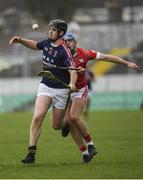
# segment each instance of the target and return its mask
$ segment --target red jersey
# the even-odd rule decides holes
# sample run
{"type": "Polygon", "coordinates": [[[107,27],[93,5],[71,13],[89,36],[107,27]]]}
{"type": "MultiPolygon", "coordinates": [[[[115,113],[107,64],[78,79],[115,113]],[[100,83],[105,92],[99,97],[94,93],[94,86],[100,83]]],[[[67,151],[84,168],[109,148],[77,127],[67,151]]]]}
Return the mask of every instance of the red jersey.
{"type": "MultiPolygon", "coordinates": [[[[75,64],[75,66],[76,68],[81,67],[85,69],[86,69],[86,65],[89,60],[98,59],[99,59],[100,55],[100,53],[93,50],[86,50],[82,48],[77,48],[76,50],[76,54],[73,55],[73,60],[75,64]]],[[[76,84],[77,89],[80,89],[86,86],[86,83],[85,72],[80,72],[82,73],[78,73],[78,76],[76,84]]]]}

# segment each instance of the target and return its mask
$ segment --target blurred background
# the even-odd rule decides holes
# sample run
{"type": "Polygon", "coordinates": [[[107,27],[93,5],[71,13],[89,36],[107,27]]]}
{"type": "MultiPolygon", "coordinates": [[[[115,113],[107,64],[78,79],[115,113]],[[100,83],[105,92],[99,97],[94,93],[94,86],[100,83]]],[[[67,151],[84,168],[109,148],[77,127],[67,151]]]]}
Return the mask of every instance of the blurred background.
{"type": "Polygon", "coordinates": [[[41,70],[42,63],[40,51],[33,51],[18,44],[11,46],[9,44],[9,39],[15,35],[19,35],[25,38],[29,38],[38,41],[42,40],[47,37],[47,27],[49,20],[58,18],[66,20],[69,25],[69,31],[75,32],[79,40],[79,46],[89,49],[93,49],[103,53],[113,54],[121,57],[131,62],[137,63],[141,68],[141,70],[137,72],[129,70],[126,66],[122,65],[103,62],[90,63],[89,65],[95,77],[92,86],[91,110],[116,110],[120,109],[127,110],[136,110],[143,109],[143,0],[58,0],[54,1],[50,0],[34,1],[36,0],[10,0],[4,1],[0,0],[0,112],[19,111],[32,110],[36,95],[38,86],[40,79],[36,77],[36,73],[41,70]],[[39,29],[33,32],[31,27],[33,23],[39,23],[39,29]]]}

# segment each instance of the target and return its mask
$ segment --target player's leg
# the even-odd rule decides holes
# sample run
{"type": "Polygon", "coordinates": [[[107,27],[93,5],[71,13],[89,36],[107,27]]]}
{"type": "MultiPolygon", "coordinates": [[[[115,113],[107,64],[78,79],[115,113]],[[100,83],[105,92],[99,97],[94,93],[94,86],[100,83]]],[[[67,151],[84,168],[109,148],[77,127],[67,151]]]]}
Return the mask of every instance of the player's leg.
{"type": "Polygon", "coordinates": [[[88,120],[89,116],[89,112],[90,102],[90,97],[88,97],[87,100],[84,110],[83,115],[84,120],[88,120]]]}
{"type": "Polygon", "coordinates": [[[81,115],[83,111],[85,104],[86,100],[85,102],[85,99],[79,98],[75,98],[72,100],[72,104],[71,108],[70,113],[71,124],[74,124],[78,127],[79,131],[83,137],[87,135],[88,133],[86,123],[81,119],[81,115]]]}
{"type": "Polygon", "coordinates": [[[56,130],[62,129],[63,125],[63,120],[65,112],[65,110],[63,109],[59,109],[55,107],[54,106],[52,112],[52,116],[51,121],[52,119],[51,124],[52,128],[56,130]]]}
{"type": "Polygon", "coordinates": [[[36,145],[38,141],[39,135],[40,137],[41,126],[45,116],[52,102],[52,98],[47,95],[49,95],[47,90],[47,86],[40,84],[37,96],[35,103],[35,109],[32,120],[30,128],[29,146],[28,150],[29,150],[28,154],[25,159],[22,160],[23,163],[34,163],[35,159],[36,147],[36,145]]]}
{"type": "Polygon", "coordinates": [[[36,145],[38,140],[39,135],[40,137],[41,126],[47,112],[52,102],[52,98],[47,96],[38,96],[36,100],[35,107],[34,116],[33,114],[32,122],[30,128],[30,132],[29,145],[32,146],[36,145]]]}
{"type": "Polygon", "coordinates": [[[70,123],[70,110],[72,103],[72,101],[69,101],[68,105],[67,105],[65,114],[63,123],[64,125],[62,129],[62,136],[65,137],[69,134],[69,133],[71,130],[71,135],[74,141],[83,155],[83,161],[85,162],[89,162],[89,155],[86,147],[82,138],[82,137],[77,128],[73,123],[70,123]],[[70,131],[69,130],[70,128],[70,131]]]}
{"type": "Polygon", "coordinates": [[[84,121],[80,118],[82,113],[84,109],[85,101],[85,99],[79,98],[74,98],[72,101],[71,111],[70,112],[70,116],[71,124],[77,125],[76,126],[77,128],[83,138],[88,146],[89,156],[90,154],[90,159],[92,159],[92,158],[97,152],[94,144],[88,131],[87,125],[86,125],[85,121],[84,121]]]}
{"type": "Polygon", "coordinates": [[[88,163],[90,161],[90,157],[88,151],[81,135],[78,129],[77,130],[77,126],[73,124],[70,124],[70,129],[71,135],[74,141],[78,147],[83,156],[83,162],[88,163]]]}
{"type": "Polygon", "coordinates": [[[35,103],[35,109],[31,124],[30,129],[29,146],[28,151],[29,149],[29,152],[25,159],[22,160],[23,163],[34,163],[35,160],[36,146],[37,143],[40,135],[41,130],[41,126],[48,109],[50,106],[52,101],[50,97],[46,96],[38,96],[35,103]]]}
{"type": "Polygon", "coordinates": [[[70,113],[71,102],[70,100],[67,104],[65,111],[65,113],[63,121],[63,126],[61,132],[62,136],[64,137],[68,136],[68,135],[70,132],[70,127],[69,123],[70,113]]]}

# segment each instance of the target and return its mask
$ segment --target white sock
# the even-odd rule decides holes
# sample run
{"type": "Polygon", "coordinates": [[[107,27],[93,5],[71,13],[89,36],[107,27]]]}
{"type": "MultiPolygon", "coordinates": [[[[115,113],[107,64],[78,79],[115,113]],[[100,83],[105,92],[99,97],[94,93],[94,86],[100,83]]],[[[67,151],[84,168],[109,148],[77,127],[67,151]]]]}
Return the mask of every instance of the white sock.
{"type": "Polygon", "coordinates": [[[86,150],[81,153],[83,154],[89,154],[87,150],[86,150]]]}
{"type": "Polygon", "coordinates": [[[94,145],[93,141],[91,139],[91,141],[86,144],[88,145],[94,145]]]}

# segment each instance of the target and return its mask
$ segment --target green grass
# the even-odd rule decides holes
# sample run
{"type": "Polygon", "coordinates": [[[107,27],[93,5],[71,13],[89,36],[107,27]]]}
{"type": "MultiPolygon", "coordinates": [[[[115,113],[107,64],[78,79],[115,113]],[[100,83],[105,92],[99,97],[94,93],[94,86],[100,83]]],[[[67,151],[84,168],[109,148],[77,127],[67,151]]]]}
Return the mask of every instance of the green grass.
{"type": "Polygon", "coordinates": [[[43,125],[42,133],[39,141],[37,153],[36,164],[34,165],[24,165],[19,161],[26,155],[28,142],[29,125],[31,121],[32,113],[14,113],[0,114],[0,178],[11,178],[9,179],[19,178],[36,179],[41,178],[52,179],[56,178],[60,179],[69,178],[83,179],[84,178],[88,179],[92,178],[97,179],[134,179],[132,178],[143,179],[143,111],[113,111],[111,112],[92,112],[88,122],[88,126],[98,149],[98,154],[91,163],[87,164],[81,163],[82,157],[78,149],[72,140],[70,136],[66,138],[62,138],[59,131],[53,130],[50,126],[49,116],[47,116],[43,125]]]}

